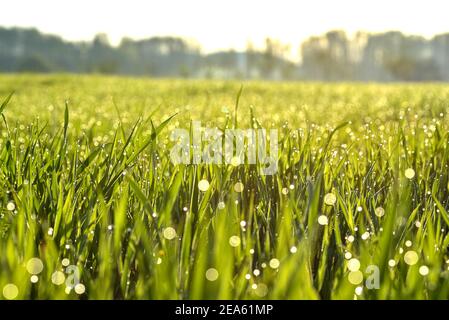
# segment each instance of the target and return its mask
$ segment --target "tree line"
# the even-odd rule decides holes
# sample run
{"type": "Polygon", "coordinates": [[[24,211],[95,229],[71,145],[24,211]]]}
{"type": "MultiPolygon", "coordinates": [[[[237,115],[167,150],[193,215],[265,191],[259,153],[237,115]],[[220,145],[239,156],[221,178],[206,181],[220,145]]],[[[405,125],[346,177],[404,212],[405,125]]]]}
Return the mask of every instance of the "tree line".
{"type": "Polygon", "coordinates": [[[449,33],[438,35],[430,39],[417,36],[407,36],[400,32],[372,33],[360,32],[350,38],[344,31],[331,31],[323,35],[311,37],[302,43],[298,54],[299,62],[294,62],[289,59],[291,51],[289,46],[274,39],[267,38],[263,48],[256,48],[249,42],[245,51],[230,50],[204,54],[199,44],[185,39],[174,37],[156,37],[140,40],[124,38],[118,46],[112,46],[105,34],[98,34],[92,41],[78,42],[69,42],[57,36],[44,34],[35,29],[11,28],[0,28],[0,72],[53,72],[94,73],[162,77],[263,79],[280,80],[359,81],[449,81],[449,33]]]}

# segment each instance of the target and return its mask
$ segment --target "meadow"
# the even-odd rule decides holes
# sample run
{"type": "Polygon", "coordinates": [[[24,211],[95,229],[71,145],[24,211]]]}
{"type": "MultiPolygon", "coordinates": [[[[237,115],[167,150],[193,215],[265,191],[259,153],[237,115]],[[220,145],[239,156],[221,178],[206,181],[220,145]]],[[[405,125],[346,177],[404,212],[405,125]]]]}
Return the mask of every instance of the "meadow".
{"type": "Polygon", "coordinates": [[[233,81],[180,80],[172,79],[156,80],[94,76],[0,75],[0,299],[449,299],[449,191],[448,166],[449,86],[441,84],[348,84],[244,81],[233,81]],[[170,160],[170,132],[177,128],[189,129],[193,121],[201,121],[204,127],[277,129],[279,138],[278,171],[275,175],[260,175],[259,165],[207,164],[174,165],[170,160]]]}

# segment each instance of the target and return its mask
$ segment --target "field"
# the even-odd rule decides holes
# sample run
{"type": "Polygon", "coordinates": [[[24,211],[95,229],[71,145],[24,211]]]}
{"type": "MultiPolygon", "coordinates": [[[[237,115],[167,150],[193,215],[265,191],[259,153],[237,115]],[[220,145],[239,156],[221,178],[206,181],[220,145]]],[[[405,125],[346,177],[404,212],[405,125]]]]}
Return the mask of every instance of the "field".
{"type": "Polygon", "coordinates": [[[244,82],[242,92],[240,82],[177,80],[153,80],[92,76],[0,75],[0,86],[0,299],[449,299],[449,194],[448,190],[449,86],[436,84],[339,84],[244,82]],[[174,142],[169,139],[172,131],[178,128],[190,129],[193,120],[201,121],[203,127],[278,129],[278,172],[273,175],[260,175],[261,164],[173,164],[169,155],[174,142]]]}

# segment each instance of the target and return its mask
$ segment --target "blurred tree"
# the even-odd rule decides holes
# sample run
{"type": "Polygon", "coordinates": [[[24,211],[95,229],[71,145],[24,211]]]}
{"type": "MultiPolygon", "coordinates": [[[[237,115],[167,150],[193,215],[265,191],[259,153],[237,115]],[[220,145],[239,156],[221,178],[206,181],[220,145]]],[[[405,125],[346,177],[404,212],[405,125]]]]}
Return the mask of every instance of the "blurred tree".
{"type": "Polygon", "coordinates": [[[41,57],[36,55],[32,55],[34,56],[30,56],[22,58],[19,62],[17,67],[17,71],[20,72],[26,72],[47,73],[52,71],[56,71],[52,67],[48,61],[41,57]]]}
{"type": "Polygon", "coordinates": [[[275,39],[267,38],[263,49],[256,49],[249,40],[246,50],[241,52],[233,50],[221,51],[209,54],[202,54],[199,45],[192,41],[175,37],[155,37],[136,41],[125,37],[117,48],[112,46],[106,34],[99,34],[90,42],[68,42],[56,36],[41,34],[37,29],[5,28],[0,27],[0,72],[93,72],[113,74],[143,75],[157,77],[202,77],[235,78],[302,79],[335,81],[344,80],[379,81],[449,81],[449,34],[439,35],[430,40],[415,36],[407,36],[399,32],[389,32],[376,34],[358,33],[350,40],[343,31],[331,31],[321,36],[310,37],[301,46],[301,64],[294,63],[288,59],[291,48],[275,39]]]}
{"type": "Polygon", "coordinates": [[[347,80],[352,79],[354,72],[354,65],[350,58],[349,41],[343,31],[331,31],[320,37],[311,37],[301,45],[303,65],[303,74],[308,78],[315,80],[328,80],[332,81],[339,80],[347,80]]]}
{"type": "Polygon", "coordinates": [[[89,71],[107,74],[112,74],[117,72],[119,63],[118,59],[119,57],[118,53],[115,49],[110,46],[109,40],[106,34],[102,33],[96,35],[88,52],[88,69],[89,71]]]}
{"type": "Polygon", "coordinates": [[[280,41],[266,37],[265,42],[265,48],[263,54],[263,58],[260,66],[263,77],[269,79],[280,79],[282,76],[282,74],[288,74],[291,72],[287,69],[293,65],[286,63],[286,58],[291,46],[282,44],[280,41]]]}

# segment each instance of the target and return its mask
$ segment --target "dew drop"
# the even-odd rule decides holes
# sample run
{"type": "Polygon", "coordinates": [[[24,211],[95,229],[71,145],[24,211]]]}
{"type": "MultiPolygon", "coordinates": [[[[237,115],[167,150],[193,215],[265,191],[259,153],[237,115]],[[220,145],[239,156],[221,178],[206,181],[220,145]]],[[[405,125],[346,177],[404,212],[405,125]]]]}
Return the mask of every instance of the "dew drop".
{"type": "Polygon", "coordinates": [[[235,184],[234,187],[234,191],[238,193],[239,193],[243,192],[244,188],[244,187],[243,183],[239,182],[235,184]]]}
{"type": "Polygon", "coordinates": [[[208,281],[216,281],[218,279],[219,275],[218,271],[214,268],[210,268],[206,271],[205,276],[208,281]]]}
{"type": "Polygon", "coordinates": [[[42,261],[38,258],[33,258],[29,259],[26,265],[26,268],[29,273],[33,275],[37,275],[37,274],[41,273],[44,267],[42,261]]]}
{"type": "Polygon", "coordinates": [[[85,289],[86,289],[84,285],[85,284],[78,283],[80,284],[77,284],[74,288],[75,293],[79,295],[83,295],[81,294],[85,293],[85,289]]]}
{"type": "Polygon", "coordinates": [[[409,168],[405,170],[405,177],[409,179],[413,179],[415,176],[415,171],[411,168],[409,168]]]}
{"type": "Polygon", "coordinates": [[[424,265],[419,268],[419,273],[423,276],[427,276],[429,273],[429,268],[426,266],[424,265]]]}
{"type": "Polygon", "coordinates": [[[328,217],[324,215],[320,215],[318,218],[318,222],[319,224],[325,226],[323,225],[328,225],[328,217]]]}
{"type": "Polygon", "coordinates": [[[329,193],[325,195],[324,200],[325,204],[331,206],[333,206],[336,202],[336,197],[333,193],[329,193]]]}
{"type": "Polygon", "coordinates": [[[357,270],[355,271],[351,271],[348,276],[348,279],[351,284],[356,285],[360,284],[363,280],[363,275],[361,271],[357,270]]]}
{"type": "Polygon", "coordinates": [[[233,247],[237,247],[239,246],[241,242],[240,237],[234,235],[229,238],[229,244],[233,247]]]}
{"type": "Polygon", "coordinates": [[[279,268],[280,264],[280,261],[278,259],[274,258],[269,261],[269,265],[272,269],[276,269],[279,268]]]}
{"type": "Polygon", "coordinates": [[[259,283],[256,290],[255,289],[255,294],[260,297],[265,297],[268,293],[268,288],[265,284],[261,283],[259,283]]]}
{"type": "Polygon", "coordinates": [[[65,277],[64,273],[60,271],[57,271],[52,274],[51,279],[52,283],[59,286],[60,285],[64,283],[65,279],[65,277]]]}
{"type": "Polygon", "coordinates": [[[210,185],[208,181],[203,179],[204,180],[199,181],[198,186],[199,190],[203,192],[205,192],[209,189],[210,185]]]}
{"type": "Polygon", "coordinates": [[[383,217],[385,214],[385,210],[381,207],[379,207],[375,209],[375,215],[378,217],[383,217]]]}
{"type": "Polygon", "coordinates": [[[176,236],[176,231],[175,229],[171,227],[168,227],[163,230],[163,235],[165,239],[170,240],[174,239],[176,236]]]}
{"type": "Polygon", "coordinates": [[[405,263],[409,265],[414,265],[418,262],[419,258],[417,253],[415,251],[411,250],[405,253],[404,258],[405,263]]]}
{"type": "Polygon", "coordinates": [[[358,259],[354,258],[352,258],[347,262],[347,266],[349,270],[354,272],[359,270],[360,268],[360,263],[358,259]]]}
{"type": "Polygon", "coordinates": [[[9,283],[11,284],[6,284],[3,288],[3,295],[6,299],[11,300],[15,299],[18,296],[19,292],[18,287],[14,284],[13,284],[9,283]]]}
{"type": "Polygon", "coordinates": [[[240,165],[241,163],[241,161],[239,157],[234,156],[231,160],[231,162],[230,162],[232,166],[236,167],[240,165]]]}
{"type": "Polygon", "coordinates": [[[7,210],[10,211],[14,211],[15,209],[15,204],[13,202],[9,202],[7,205],[7,210]]]}

